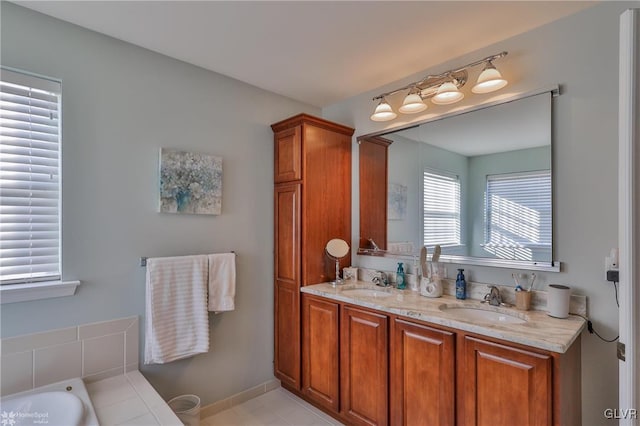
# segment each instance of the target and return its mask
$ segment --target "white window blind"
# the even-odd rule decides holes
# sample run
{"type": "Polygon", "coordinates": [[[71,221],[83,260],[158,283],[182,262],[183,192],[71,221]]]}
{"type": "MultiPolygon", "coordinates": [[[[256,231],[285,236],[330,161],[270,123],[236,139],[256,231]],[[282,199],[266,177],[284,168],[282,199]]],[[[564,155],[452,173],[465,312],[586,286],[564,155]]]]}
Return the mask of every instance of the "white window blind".
{"type": "Polygon", "coordinates": [[[500,257],[504,257],[528,260],[551,258],[552,226],[551,185],[551,171],[540,171],[500,175],[491,175],[487,177],[485,248],[500,257]]]}
{"type": "Polygon", "coordinates": [[[431,170],[425,170],[423,188],[423,215],[424,245],[431,246],[438,244],[442,246],[451,245],[459,245],[461,240],[460,221],[460,182],[457,176],[431,170]]]}
{"type": "Polygon", "coordinates": [[[46,79],[1,69],[0,78],[0,283],[5,284],[61,279],[60,246],[60,208],[61,204],[60,175],[60,83],[46,79]]]}

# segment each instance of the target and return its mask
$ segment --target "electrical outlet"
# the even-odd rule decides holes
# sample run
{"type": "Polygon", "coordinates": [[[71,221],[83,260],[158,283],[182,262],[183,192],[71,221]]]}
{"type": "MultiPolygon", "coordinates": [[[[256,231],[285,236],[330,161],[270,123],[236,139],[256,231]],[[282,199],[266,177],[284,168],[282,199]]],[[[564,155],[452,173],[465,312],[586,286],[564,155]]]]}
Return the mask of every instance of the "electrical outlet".
{"type": "Polygon", "coordinates": [[[618,254],[617,249],[611,249],[610,255],[605,257],[605,280],[610,282],[617,281],[618,267],[618,254]]]}

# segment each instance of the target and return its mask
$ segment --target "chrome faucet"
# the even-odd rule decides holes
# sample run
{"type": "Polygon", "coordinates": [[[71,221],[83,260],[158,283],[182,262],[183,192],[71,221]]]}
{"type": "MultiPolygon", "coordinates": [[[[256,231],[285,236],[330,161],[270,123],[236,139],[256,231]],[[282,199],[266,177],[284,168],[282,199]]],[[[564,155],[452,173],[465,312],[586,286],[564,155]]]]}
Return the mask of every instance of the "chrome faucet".
{"type": "Polygon", "coordinates": [[[387,287],[389,284],[387,277],[385,272],[381,271],[375,271],[375,275],[372,279],[372,282],[379,286],[387,287]]]}
{"type": "Polygon", "coordinates": [[[496,286],[490,286],[489,289],[490,292],[484,296],[483,304],[485,302],[486,302],[493,306],[500,306],[502,303],[502,299],[499,290],[496,286]]]}

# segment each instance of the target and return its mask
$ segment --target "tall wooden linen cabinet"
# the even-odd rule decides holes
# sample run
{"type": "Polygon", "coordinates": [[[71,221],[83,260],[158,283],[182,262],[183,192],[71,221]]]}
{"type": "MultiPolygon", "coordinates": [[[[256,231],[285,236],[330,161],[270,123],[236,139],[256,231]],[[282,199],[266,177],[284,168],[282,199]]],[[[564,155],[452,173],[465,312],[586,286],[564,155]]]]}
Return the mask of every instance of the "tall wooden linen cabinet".
{"type": "MultiPolygon", "coordinates": [[[[284,386],[297,390],[301,390],[301,302],[299,287],[333,280],[335,276],[335,263],[328,258],[324,249],[327,242],[335,237],[350,241],[351,231],[351,139],[354,129],[305,114],[300,114],[271,125],[274,135],[274,209],[274,272],[275,278],[274,299],[274,373],[284,386]]],[[[349,265],[350,259],[349,255],[341,261],[341,268],[349,265]]]]}

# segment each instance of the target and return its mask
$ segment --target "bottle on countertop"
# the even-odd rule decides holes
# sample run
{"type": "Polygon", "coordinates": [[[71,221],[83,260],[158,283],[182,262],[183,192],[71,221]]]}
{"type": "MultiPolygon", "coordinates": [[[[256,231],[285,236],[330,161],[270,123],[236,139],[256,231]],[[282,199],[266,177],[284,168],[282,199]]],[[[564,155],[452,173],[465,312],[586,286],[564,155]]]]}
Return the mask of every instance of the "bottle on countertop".
{"type": "Polygon", "coordinates": [[[405,274],[402,261],[398,265],[396,275],[396,288],[399,289],[405,289],[406,285],[405,274]]]}
{"type": "Polygon", "coordinates": [[[458,269],[458,272],[456,280],[456,299],[460,299],[462,300],[466,299],[466,282],[465,277],[463,273],[464,269],[458,269]]]}

